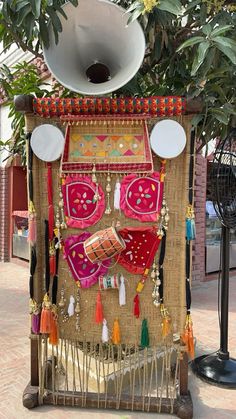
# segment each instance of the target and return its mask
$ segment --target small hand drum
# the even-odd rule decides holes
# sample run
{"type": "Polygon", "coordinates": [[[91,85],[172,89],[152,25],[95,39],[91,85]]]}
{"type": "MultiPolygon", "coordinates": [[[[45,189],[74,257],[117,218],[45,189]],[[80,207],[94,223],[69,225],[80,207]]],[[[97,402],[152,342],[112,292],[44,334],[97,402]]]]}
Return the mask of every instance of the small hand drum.
{"type": "Polygon", "coordinates": [[[88,258],[92,263],[96,263],[110,258],[124,250],[126,246],[124,241],[120,235],[119,235],[114,227],[111,227],[104,230],[99,231],[94,234],[84,242],[84,250],[88,258]]]}
{"type": "Polygon", "coordinates": [[[41,160],[45,162],[52,162],[58,160],[61,155],[63,151],[65,141],[64,136],[61,130],[55,126],[50,124],[44,124],[35,128],[32,133],[30,143],[31,143],[31,147],[35,155],[41,160]]]}
{"type": "Polygon", "coordinates": [[[181,154],[185,147],[186,143],[186,134],[184,129],[179,123],[174,120],[169,119],[165,119],[160,121],[156,123],[151,133],[150,138],[151,149],[155,154],[163,159],[169,159],[174,158],[181,154]]]}

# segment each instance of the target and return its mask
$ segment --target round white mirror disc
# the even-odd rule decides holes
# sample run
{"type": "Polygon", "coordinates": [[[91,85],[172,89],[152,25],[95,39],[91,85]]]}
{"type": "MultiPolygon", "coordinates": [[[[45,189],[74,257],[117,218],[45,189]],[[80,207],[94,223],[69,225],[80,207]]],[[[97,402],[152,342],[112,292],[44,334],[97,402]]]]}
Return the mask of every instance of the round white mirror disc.
{"type": "Polygon", "coordinates": [[[150,140],[151,147],[154,153],[160,157],[164,159],[170,159],[176,157],[181,154],[185,147],[186,143],[186,134],[184,128],[177,122],[173,120],[167,119],[168,120],[163,120],[157,123],[154,127],[151,133],[150,140]]]}
{"type": "Polygon", "coordinates": [[[52,162],[57,160],[61,155],[63,151],[64,147],[64,143],[65,141],[64,136],[60,129],[52,125],[48,124],[44,124],[35,128],[32,133],[31,140],[31,147],[35,155],[41,160],[47,162],[52,162]]]}

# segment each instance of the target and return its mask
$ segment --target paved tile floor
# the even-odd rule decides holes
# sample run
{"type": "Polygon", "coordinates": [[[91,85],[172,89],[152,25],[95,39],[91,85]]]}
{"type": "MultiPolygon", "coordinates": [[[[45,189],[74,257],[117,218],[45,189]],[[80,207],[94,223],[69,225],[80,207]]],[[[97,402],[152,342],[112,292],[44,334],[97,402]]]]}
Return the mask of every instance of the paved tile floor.
{"type": "MultiPolygon", "coordinates": [[[[79,417],[83,419],[103,418],[110,419],[128,419],[132,418],[151,419],[157,418],[156,414],[134,413],[114,411],[80,410],[73,408],[62,408],[45,406],[29,411],[22,406],[22,393],[29,380],[29,346],[28,333],[29,329],[28,308],[28,273],[26,268],[10,263],[0,263],[0,419],[23,419],[27,418],[44,419],[71,419],[79,417]]],[[[214,351],[218,349],[219,341],[217,308],[217,280],[194,284],[192,293],[193,301],[192,315],[194,323],[194,330],[197,343],[197,355],[214,351]]],[[[236,419],[236,390],[227,390],[206,384],[196,377],[189,370],[189,387],[192,395],[194,407],[194,419],[236,419]]],[[[231,277],[230,282],[230,305],[229,328],[229,348],[231,356],[236,358],[236,277],[231,277]]],[[[158,415],[159,419],[171,417],[169,415],[158,415]]]]}

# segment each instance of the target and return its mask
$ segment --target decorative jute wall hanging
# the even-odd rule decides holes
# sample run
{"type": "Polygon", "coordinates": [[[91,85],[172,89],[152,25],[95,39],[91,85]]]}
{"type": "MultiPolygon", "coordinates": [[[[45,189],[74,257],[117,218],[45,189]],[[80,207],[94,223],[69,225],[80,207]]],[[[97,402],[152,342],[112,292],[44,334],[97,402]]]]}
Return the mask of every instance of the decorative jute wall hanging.
{"type": "MultiPolygon", "coordinates": [[[[183,152],[175,158],[164,160],[153,153],[150,146],[149,136],[158,121],[169,118],[168,113],[159,117],[154,112],[143,115],[130,114],[100,116],[96,114],[80,115],[64,115],[64,102],[57,103],[57,116],[53,107],[52,116],[49,109],[42,111],[44,105],[39,99],[34,101],[35,114],[26,114],[26,123],[28,135],[28,179],[29,185],[31,254],[30,305],[32,319],[31,342],[32,358],[35,362],[31,372],[31,384],[24,393],[24,405],[33,408],[37,396],[40,403],[61,404],[89,407],[125,409],[174,413],[181,417],[192,417],[192,406],[187,385],[187,352],[191,353],[192,334],[190,313],[186,308],[186,210],[189,206],[189,187],[189,173],[193,168],[193,152],[191,136],[191,116],[179,114],[170,118],[183,126],[186,137],[186,145],[183,152]],[[30,143],[35,128],[41,126],[43,136],[43,126],[49,123],[59,128],[65,137],[65,145],[61,160],[46,162],[34,155],[30,143]]],[[[92,104],[98,109],[99,99],[92,104]]]]}

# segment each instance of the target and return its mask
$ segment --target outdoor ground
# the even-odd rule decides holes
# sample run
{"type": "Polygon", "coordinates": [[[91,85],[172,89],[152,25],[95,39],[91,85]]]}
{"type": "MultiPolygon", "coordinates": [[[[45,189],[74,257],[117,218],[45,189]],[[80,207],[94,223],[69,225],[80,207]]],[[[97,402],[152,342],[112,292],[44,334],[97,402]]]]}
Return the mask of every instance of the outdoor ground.
{"type": "MultiPolygon", "coordinates": [[[[45,406],[29,411],[22,406],[22,393],[29,380],[29,341],[28,290],[28,269],[11,263],[0,263],[0,419],[22,419],[26,418],[43,419],[70,419],[74,418],[89,419],[106,419],[139,419],[156,419],[156,414],[124,412],[120,411],[80,410],[73,408],[49,407],[45,406]]],[[[192,314],[194,325],[194,331],[197,342],[197,355],[218,350],[219,340],[217,306],[217,281],[213,280],[206,283],[200,283],[194,284],[192,294],[192,314]]],[[[194,419],[236,419],[236,390],[227,390],[206,384],[189,372],[189,386],[193,400],[194,410],[194,419]]],[[[230,279],[230,304],[229,327],[229,348],[231,356],[236,358],[236,276],[230,279]]],[[[168,415],[158,415],[159,419],[171,417],[168,415]]]]}

